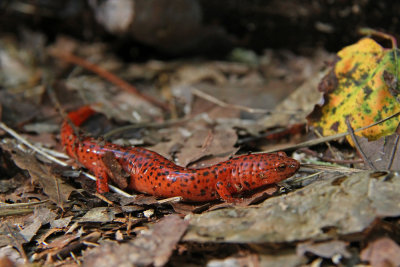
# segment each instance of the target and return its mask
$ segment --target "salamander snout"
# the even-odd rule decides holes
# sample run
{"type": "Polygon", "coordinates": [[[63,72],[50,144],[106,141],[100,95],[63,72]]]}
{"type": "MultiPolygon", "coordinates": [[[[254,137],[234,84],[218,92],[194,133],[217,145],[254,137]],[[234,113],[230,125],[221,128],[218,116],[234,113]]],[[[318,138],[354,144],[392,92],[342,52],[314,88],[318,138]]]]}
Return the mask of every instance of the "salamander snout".
{"type": "Polygon", "coordinates": [[[298,161],[288,157],[282,158],[284,160],[279,160],[279,161],[275,163],[275,169],[278,173],[287,174],[284,176],[288,177],[295,173],[299,168],[300,167],[300,163],[298,161]]]}

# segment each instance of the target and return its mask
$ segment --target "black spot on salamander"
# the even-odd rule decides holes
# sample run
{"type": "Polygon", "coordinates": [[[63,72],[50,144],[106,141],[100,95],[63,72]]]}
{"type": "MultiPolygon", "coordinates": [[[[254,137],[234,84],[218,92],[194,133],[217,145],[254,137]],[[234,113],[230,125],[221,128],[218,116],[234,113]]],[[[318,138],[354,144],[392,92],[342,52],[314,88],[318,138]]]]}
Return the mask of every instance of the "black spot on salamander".
{"type": "Polygon", "coordinates": [[[202,196],[206,195],[206,191],[203,189],[201,189],[200,192],[201,196],[202,196]]]}
{"type": "Polygon", "coordinates": [[[250,184],[246,181],[244,181],[244,184],[248,187],[250,187],[250,184]]]}
{"type": "Polygon", "coordinates": [[[208,173],[210,172],[206,171],[204,173],[203,171],[203,176],[206,176],[210,174],[208,173]]]}
{"type": "Polygon", "coordinates": [[[192,181],[196,180],[195,179],[194,176],[191,176],[190,179],[192,181]]]}
{"type": "Polygon", "coordinates": [[[159,183],[158,184],[161,188],[161,183],[159,183]]]}

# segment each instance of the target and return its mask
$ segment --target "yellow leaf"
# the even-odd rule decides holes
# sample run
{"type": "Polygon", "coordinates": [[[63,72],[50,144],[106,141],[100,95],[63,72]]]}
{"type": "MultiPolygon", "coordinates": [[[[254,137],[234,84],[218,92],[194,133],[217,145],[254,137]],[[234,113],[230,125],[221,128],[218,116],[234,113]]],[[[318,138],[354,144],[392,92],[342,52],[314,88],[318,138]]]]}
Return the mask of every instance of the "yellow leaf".
{"type": "MultiPolygon", "coordinates": [[[[325,102],[322,106],[316,106],[313,111],[308,117],[310,124],[321,130],[322,134],[326,136],[348,131],[345,120],[348,117],[354,130],[369,125],[400,111],[400,105],[396,100],[394,92],[398,92],[397,81],[398,81],[400,65],[398,60],[399,52],[397,48],[389,49],[385,49],[373,40],[369,38],[363,38],[358,42],[343,49],[337,53],[339,58],[335,65],[333,70],[323,79],[320,85],[320,90],[325,92],[324,98],[325,102]],[[396,88],[393,88],[393,83],[388,82],[388,76],[394,82],[396,88]]],[[[371,140],[375,140],[383,136],[392,134],[395,130],[399,122],[399,118],[395,117],[380,124],[357,133],[357,135],[363,136],[371,140]]]]}

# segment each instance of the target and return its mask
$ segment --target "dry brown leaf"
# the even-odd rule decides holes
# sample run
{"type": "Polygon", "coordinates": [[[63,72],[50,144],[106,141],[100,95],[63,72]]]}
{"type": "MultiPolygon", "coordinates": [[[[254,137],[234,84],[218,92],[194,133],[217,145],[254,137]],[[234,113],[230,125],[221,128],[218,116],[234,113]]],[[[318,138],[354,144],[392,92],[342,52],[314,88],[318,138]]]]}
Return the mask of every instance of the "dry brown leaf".
{"type": "Polygon", "coordinates": [[[284,266],[287,267],[292,267],[303,266],[306,262],[306,258],[299,256],[292,252],[282,252],[282,253],[270,255],[260,254],[262,255],[250,255],[246,257],[230,257],[225,259],[219,260],[212,260],[207,263],[207,267],[219,267],[223,266],[236,267],[259,266],[278,267],[284,266]]]}
{"type": "Polygon", "coordinates": [[[234,147],[237,140],[236,132],[232,128],[224,127],[219,127],[212,130],[206,129],[200,129],[194,130],[192,135],[184,142],[184,146],[178,154],[176,160],[179,165],[186,166],[203,158],[209,156],[213,156],[212,161],[208,161],[206,166],[204,162],[198,167],[206,167],[215,163],[217,163],[227,159],[235,153],[239,149],[234,147]]]}
{"type": "Polygon", "coordinates": [[[25,153],[18,149],[14,149],[10,144],[2,144],[1,146],[2,148],[11,152],[12,158],[17,166],[28,171],[34,181],[40,184],[44,191],[46,195],[58,205],[58,206],[63,207],[68,201],[69,196],[75,189],[71,186],[67,184],[61,179],[53,174],[50,170],[50,167],[41,163],[31,154],[25,153]]]}
{"type": "Polygon", "coordinates": [[[87,246],[86,242],[93,243],[97,242],[101,235],[99,232],[93,232],[81,238],[78,240],[74,240],[82,234],[78,233],[73,235],[66,235],[59,238],[52,244],[48,247],[50,248],[33,255],[33,258],[37,260],[40,259],[47,258],[47,264],[51,263],[54,259],[60,259],[71,256],[72,252],[81,250],[87,246]]]}
{"type": "Polygon", "coordinates": [[[20,231],[20,233],[24,238],[28,242],[32,240],[32,238],[36,235],[38,231],[42,226],[43,225],[48,223],[54,220],[57,216],[57,214],[49,209],[45,207],[39,207],[34,210],[34,214],[28,218],[28,220],[25,224],[24,229],[20,231]]]}
{"type": "Polygon", "coordinates": [[[150,230],[142,232],[136,239],[124,244],[108,243],[92,250],[86,255],[84,257],[84,266],[89,267],[93,266],[97,267],[110,266],[146,266],[150,265],[159,266],[164,266],[168,261],[177,243],[187,228],[188,222],[183,220],[178,215],[171,215],[165,217],[155,224],[153,226],[150,230]]]}
{"type": "Polygon", "coordinates": [[[17,227],[6,221],[3,221],[0,225],[0,247],[3,247],[11,244],[15,247],[18,247],[17,244],[22,244],[26,243],[26,241],[23,236],[19,233],[20,229],[17,227]]]}
{"type": "Polygon", "coordinates": [[[7,246],[0,248],[0,259],[4,262],[0,263],[0,267],[12,267],[16,266],[12,264],[16,264],[18,266],[23,266],[24,262],[25,263],[23,258],[21,256],[17,250],[16,250],[11,246],[7,246]]]}
{"type": "Polygon", "coordinates": [[[199,215],[194,215],[190,220],[190,228],[184,237],[184,241],[207,242],[258,243],[283,242],[289,242],[308,239],[319,240],[331,239],[343,235],[359,233],[368,228],[376,218],[400,216],[400,194],[400,177],[394,173],[372,173],[366,171],[314,183],[289,194],[270,198],[261,204],[256,206],[227,208],[204,213],[199,215]]]}
{"type": "Polygon", "coordinates": [[[370,263],[370,264],[375,267],[400,266],[400,248],[398,244],[391,239],[387,237],[383,237],[372,242],[370,242],[366,248],[362,250],[360,257],[362,261],[366,261],[370,263]]]}
{"type": "Polygon", "coordinates": [[[304,255],[308,252],[312,253],[313,254],[324,258],[328,258],[328,259],[338,255],[344,257],[349,258],[351,255],[347,250],[346,248],[349,244],[346,242],[338,240],[332,240],[330,241],[317,243],[312,241],[308,242],[301,243],[297,245],[297,254],[300,255],[304,255]]]}
{"type": "Polygon", "coordinates": [[[88,211],[79,221],[80,222],[99,222],[104,223],[113,221],[115,217],[115,213],[111,208],[105,207],[97,207],[88,211]]]}
{"type": "MultiPolygon", "coordinates": [[[[399,136],[397,133],[381,138],[375,141],[368,141],[368,139],[360,136],[356,136],[358,142],[362,150],[366,156],[376,169],[381,170],[400,170],[400,145],[399,136]]],[[[369,166],[368,164],[365,166],[369,166]]]]}

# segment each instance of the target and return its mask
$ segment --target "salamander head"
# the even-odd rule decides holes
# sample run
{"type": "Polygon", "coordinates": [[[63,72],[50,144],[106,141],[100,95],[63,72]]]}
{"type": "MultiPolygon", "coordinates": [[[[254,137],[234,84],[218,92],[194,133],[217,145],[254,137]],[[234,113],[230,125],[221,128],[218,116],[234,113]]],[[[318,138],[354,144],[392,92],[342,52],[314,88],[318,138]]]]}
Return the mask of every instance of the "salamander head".
{"type": "Polygon", "coordinates": [[[276,183],[286,179],[290,177],[296,173],[300,166],[299,162],[289,157],[280,154],[276,154],[275,157],[270,157],[270,163],[262,168],[259,173],[257,178],[265,181],[261,184],[267,184],[276,183]]]}
{"type": "Polygon", "coordinates": [[[245,169],[243,169],[243,176],[241,180],[241,185],[246,189],[254,189],[260,187],[264,185],[277,183],[288,178],[296,173],[300,166],[299,162],[291,158],[286,156],[286,154],[282,152],[271,154],[260,154],[252,155],[255,157],[254,162],[252,165],[245,169]]]}

